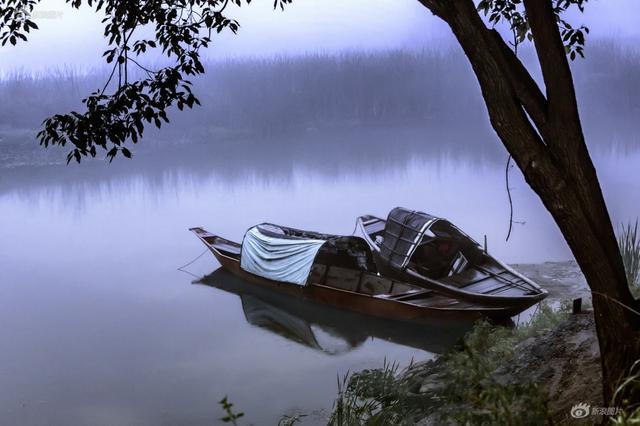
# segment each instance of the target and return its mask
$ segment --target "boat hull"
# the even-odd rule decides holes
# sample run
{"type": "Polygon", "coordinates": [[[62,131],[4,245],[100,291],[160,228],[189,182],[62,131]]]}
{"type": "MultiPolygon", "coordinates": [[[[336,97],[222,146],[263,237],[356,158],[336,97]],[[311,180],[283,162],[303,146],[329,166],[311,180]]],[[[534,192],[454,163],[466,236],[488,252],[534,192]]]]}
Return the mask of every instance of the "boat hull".
{"type": "Polygon", "coordinates": [[[490,319],[496,321],[503,321],[518,314],[521,310],[510,307],[477,306],[458,309],[454,308],[439,308],[415,305],[401,301],[343,290],[311,282],[305,286],[270,280],[247,272],[241,269],[239,260],[233,256],[226,255],[207,242],[203,240],[222,267],[232,274],[254,285],[310,301],[379,318],[413,322],[427,321],[435,319],[473,321],[480,319],[490,319]]]}

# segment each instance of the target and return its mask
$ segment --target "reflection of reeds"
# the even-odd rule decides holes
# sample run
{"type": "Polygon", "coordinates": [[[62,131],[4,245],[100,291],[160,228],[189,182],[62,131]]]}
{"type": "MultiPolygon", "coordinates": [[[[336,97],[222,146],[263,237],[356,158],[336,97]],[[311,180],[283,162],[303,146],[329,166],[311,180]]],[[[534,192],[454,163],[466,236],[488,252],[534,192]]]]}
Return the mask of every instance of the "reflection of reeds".
{"type": "Polygon", "coordinates": [[[630,223],[623,225],[618,238],[618,244],[623,260],[627,276],[627,280],[633,292],[637,295],[640,291],[640,234],[638,234],[638,220],[636,220],[634,225],[630,223]]]}

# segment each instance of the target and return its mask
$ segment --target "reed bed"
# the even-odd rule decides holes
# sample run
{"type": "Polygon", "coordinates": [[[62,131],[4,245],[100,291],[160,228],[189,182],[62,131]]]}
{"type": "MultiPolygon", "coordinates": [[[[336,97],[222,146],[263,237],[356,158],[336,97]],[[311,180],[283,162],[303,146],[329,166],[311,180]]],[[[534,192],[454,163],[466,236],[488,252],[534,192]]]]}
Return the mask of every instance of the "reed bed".
{"type": "MultiPolygon", "coordinates": [[[[203,105],[187,113],[173,112],[170,116],[173,124],[162,131],[182,135],[187,128],[202,137],[214,129],[230,129],[252,134],[273,135],[296,129],[307,129],[335,123],[394,124],[418,123],[452,130],[462,125],[472,133],[478,133],[479,138],[491,137],[484,104],[477,83],[465,57],[458,48],[419,51],[357,52],[338,54],[311,54],[293,57],[282,56],[265,59],[240,59],[211,62],[206,65],[207,73],[193,80],[203,105]]],[[[640,134],[636,117],[639,110],[640,88],[636,79],[640,72],[640,57],[639,52],[621,48],[610,42],[598,42],[589,46],[586,59],[573,63],[574,74],[584,122],[590,142],[606,144],[640,134]]],[[[0,130],[9,128],[38,129],[44,118],[56,113],[82,109],[81,98],[102,87],[109,70],[100,68],[81,70],[62,66],[47,73],[31,74],[23,70],[5,74],[0,81],[0,130]]]]}

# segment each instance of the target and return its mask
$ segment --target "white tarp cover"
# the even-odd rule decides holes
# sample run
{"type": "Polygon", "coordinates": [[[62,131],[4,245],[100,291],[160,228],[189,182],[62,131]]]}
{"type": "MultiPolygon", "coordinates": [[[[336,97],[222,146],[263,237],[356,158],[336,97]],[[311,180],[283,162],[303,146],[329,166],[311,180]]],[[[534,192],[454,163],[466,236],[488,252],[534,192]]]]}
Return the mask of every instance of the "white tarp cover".
{"type": "Polygon", "coordinates": [[[262,234],[257,226],[248,230],[243,241],[241,255],[241,268],[246,271],[268,279],[292,283],[304,286],[308,277],[317,252],[326,241],[315,239],[278,238],[262,234]]]}

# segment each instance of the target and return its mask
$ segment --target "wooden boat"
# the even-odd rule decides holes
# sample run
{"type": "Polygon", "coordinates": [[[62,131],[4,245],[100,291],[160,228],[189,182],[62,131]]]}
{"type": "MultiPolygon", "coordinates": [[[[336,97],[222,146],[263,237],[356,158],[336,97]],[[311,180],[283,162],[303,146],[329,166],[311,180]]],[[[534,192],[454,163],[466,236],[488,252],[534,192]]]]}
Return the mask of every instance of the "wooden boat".
{"type": "Polygon", "coordinates": [[[193,283],[211,287],[237,295],[240,299],[246,322],[252,325],[308,348],[330,355],[338,355],[357,348],[370,339],[374,338],[435,353],[443,353],[457,343],[474,325],[469,321],[447,321],[435,319],[416,323],[381,319],[327,306],[293,296],[273,291],[269,288],[255,285],[238,277],[221,267],[193,283]]]}
{"type": "Polygon", "coordinates": [[[506,308],[513,312],[520,312],[540,301],[546,297],[547,292],[532,281],[493,257],[480,245],[448,221],[425,213],[396,207],[389,214],[387,220],[369,215],[358,217],[355,234],[361,236],[371,248],[378,271],[387,276],[466,302],[506,308]]]}
{"type": "MultiPolygon", "coordinates": [[[[435,318],[441,319],[474,320],[482,317],[498,320],[506,319],[522,311],[522,307],[508,304],[495,305],[451,296],[407,282],[403,279],[384,276],[378,273],[370,250],[366,242],[360,237],[327,235],[269,224],[263,224],[251,228],[246,233],[242,244],[218,236],[198,227],[190,229],[210,250],[223,267],[236,276],[254,285],[310,301],[380,318],[407,321],[422,321],[435,318]],[[291,278],[283,268],[272,268],[274,271],[250,272],[251,248],[256,234],[265,235],[271,238],[280,237],[280,242],[289,241],[293,244],[307,240],[318,241],[319,247],[311,260],[311,265],[303,282],[288,282],[291,278]],[[274,274],[284,274],[282,279],[273,279],[274,274]]],[[[266,251],[264,257],[271,257],[275,251],[266,251]]]]}

